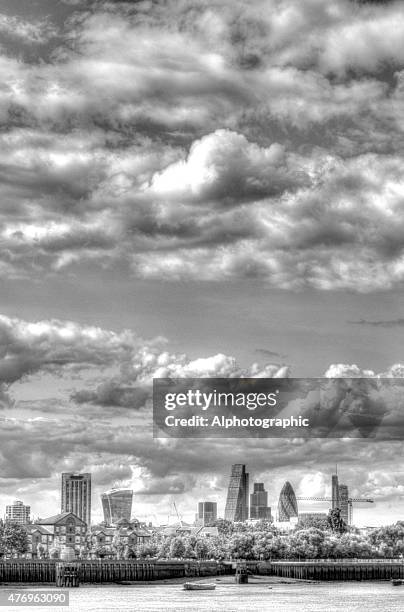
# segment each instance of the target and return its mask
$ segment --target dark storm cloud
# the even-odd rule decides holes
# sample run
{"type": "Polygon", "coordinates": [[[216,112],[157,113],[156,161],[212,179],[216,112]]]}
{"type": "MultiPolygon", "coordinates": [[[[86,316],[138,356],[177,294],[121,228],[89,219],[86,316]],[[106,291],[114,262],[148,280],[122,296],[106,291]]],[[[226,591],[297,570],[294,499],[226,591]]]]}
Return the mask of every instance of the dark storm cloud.
{"type": "Polygon", "coordinates": [[[42,371],[57,373],[65,372],[95,367],[100,368],[122,363],[129,358],[136,346],[135,337],[129,332],[117,334],[94,327],[82,327],[72,322],[63,322],[56,320],[44,321],[32,323],[0,316],[0,381],[4,383],[12,383],[30,374],[42,371]]]}
{"type": "MultiPolygon", "coordinates": [[[[55,273],[88,261],[146,278],[218,280],[259,277],[275,287],[372,290],[402,285],[402,157],[404,57],[400,35],[403,18],[399,3],[359,7],[348,1],[277,2],[273,0],[209,2],[106,2],[70,3],[70,14],[51,54],[37,64],[17,60],[18,53],[0,54],[0,73],[3,86],[0,92],[1,151],[0,274],[16,277],[55,273]]],[[[15,17],[13,28],[27,31],[27,25],[15,17]]]]}
{"type": "Polygon", "coordinates": [[[82,390],[77,392],[72,395],[72,400],[77,403],[82,404],[86,403],[105,406],[129,408],[137,410],[144,407],[146,400],[150,398],[151,394],[151,388],[143,387],[136,387],[122,386],[119,381],[115,381],[111,380],[100,385],[93,391],[89,390],[82,390]]]}
{"type": "Polygon", "coordinates": [[[267,357],[274,357],[285,358],[288,356],[274,351],[272,351],[268,349],[264,348],[258,348],[254,350],[256,351],[255,352],[259,353],[267,357]]]}
{"type": "Polygon", "coordinates": [[[404,318],[399,318],[392,320],[373,320],[373,321],[362,319],[355,321],[349,321],[349,323],[357,325],[373,326],[374,327],[389,328],[404,327],[404,318]]]}

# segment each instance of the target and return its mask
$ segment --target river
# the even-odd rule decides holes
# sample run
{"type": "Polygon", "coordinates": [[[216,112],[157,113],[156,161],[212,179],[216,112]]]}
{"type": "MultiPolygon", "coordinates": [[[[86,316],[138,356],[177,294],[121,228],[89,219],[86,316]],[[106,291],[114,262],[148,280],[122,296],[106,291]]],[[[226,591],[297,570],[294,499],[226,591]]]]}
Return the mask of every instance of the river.
{"type": "MultiPolygon", "coordinates": [[[[326,583],[310,583],[273,584],[271,589],[268,584],[254,584],[242,585],[218,583],[215,591],[184,591],[181,584],[147,584],[128,586],[81,586],[76,589],[70,589],[70,607],[23,607],[19,610],[46,610],[54,612],[96,612],[126,611],[149,612],[214,612],[218,611],[235,612],[260,611],[289,612],[402,612],[404,608],[404,587],[393,587],[389,582],[362,582],[326,583]]],[[[17,608],[7,606],[0,609],[11,611],[17,608]]]]}

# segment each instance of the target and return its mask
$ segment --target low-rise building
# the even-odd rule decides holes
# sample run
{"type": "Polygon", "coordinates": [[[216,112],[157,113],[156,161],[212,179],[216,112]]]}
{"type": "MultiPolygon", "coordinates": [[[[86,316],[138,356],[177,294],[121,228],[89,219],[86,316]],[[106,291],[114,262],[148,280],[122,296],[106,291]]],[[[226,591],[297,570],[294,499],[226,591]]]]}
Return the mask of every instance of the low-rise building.
{"type": "Polygon", "coordinates": [[[87,525],[84,521],[74,514],[69,512],[65,512],[48,518],[37,520],[35,524],[27,525],[27,530],[29,541],[29,553],[33,556],[38,556],[38,546],[41,550],[44,546],[44,555],[48,554],[51,548],[61,549],[66,546],[73,548],[78,553],[82,547],[86,545],[87,525]]]}
{"type": "Polygon", "coordinates": [[[132,549],[137,546],[145,544],[152,536],[151,532],[146,529],[139,521],[135,520],[128,521],[124,519],[120,519],[114,527],[97,527],[93,529],[89,538],[90,550],[95,550],[99,547],[105,547],[112,550],[117,547],[122,550],[126,548],[132,549]]]}

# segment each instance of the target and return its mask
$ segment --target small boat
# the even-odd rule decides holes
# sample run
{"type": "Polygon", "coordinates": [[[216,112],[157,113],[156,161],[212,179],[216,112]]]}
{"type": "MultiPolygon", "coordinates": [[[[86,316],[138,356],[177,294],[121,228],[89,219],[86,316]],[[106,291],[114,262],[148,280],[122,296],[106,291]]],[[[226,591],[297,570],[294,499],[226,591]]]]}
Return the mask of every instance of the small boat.
{"type": "Polygon", "coordinates": [[[214,590],[216,587],[216,585],[211,583],[195,583],[185,582],[183,586],[184,590],[214,590]]]}
{"type": "Polygon", "coordinates": [[[404,580],[402,579],[391,579],[391,582],[393,586],[400,586],[404,584],[404,580]]]}

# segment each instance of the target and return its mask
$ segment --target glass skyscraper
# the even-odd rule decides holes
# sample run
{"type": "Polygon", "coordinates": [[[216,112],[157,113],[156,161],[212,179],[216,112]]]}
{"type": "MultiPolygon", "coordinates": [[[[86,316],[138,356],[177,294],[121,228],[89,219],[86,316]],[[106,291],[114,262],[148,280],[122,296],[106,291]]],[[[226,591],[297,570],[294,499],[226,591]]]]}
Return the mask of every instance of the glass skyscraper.
{"type": "Polygon", "coordinates": [[[242,464],[234,464],[231,469],[230,481],[229,483],[225,511],[225,519],[234,522],[241,522],[248,519],[248,505],[249,483],[249,475],[245,472],[246,466],[242,464]]]}
{"type": "Polygon", "coordinates": [[[350,524],[349,508],[348,493],[348,486],[343,484],[338,485],[339,501],[339,506],[341,513],[341,517],[347,525],[350,524]]]}
{"type": "Polygon", "coordinates": [[[332,477],[332,481],[331,485],[332,493],[331,498],[332,496],[332,509],[340,508],[339,495],[339,490],[338,475],[333,473],[332,477]]]}
{"type": "Polygon", "coordinates": [[[291,517],[298,517],[298,507],[296,497],[292,486],[290,482],[286,481],[282,488],[279,498],[278,507],[278,520],[282,522],[289,521],[291,517]]]}
{"type": "Polygon", "coordinates": [[[112,489],[100,495],[101,497],[104,519],[107,525],[115,525],[120,519],[124,519],[129,522],[131,518],[133,491],[128,489],[112,489]]]}

